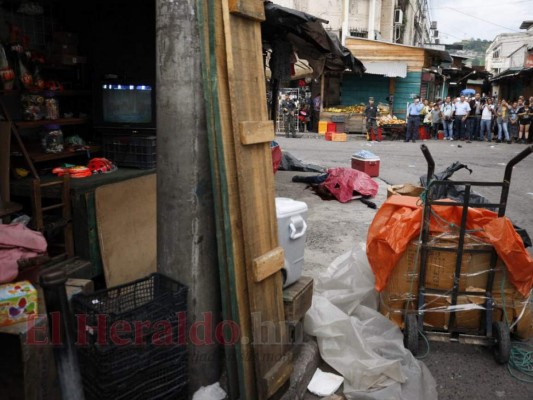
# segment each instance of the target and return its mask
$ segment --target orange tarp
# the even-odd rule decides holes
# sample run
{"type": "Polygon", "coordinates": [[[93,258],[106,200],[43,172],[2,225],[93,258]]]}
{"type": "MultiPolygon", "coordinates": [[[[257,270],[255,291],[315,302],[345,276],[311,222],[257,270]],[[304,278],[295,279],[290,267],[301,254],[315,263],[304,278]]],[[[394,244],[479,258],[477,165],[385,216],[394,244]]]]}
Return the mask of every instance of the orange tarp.
{"type": "MultiPolygon", "coordinates": [[[[419,198],[415,197],[393,195],[383,204],[376,214],[368,232],[367,243],[367,256],[376,280],[376,290],[380,292],[385,289],[392,271],[406,249],[411,240],[419,235],[422,226],[423,208],[419,198]]],[[[497,213],[481,208],[469,208],[467,217],[466,228],[469,234],[474,235],[493,245],[498,255],[507,267],[510,282],[517,288],[522,295],[527,296],[533,285],[533,260],[525,248],[520,237],[507,217],[498,218],[497,213]]],[[[430,234],[434,235],[452,230],[454,225],[458,228],[460,225],[463,208],[458,206],[432,206],[433,214],[430,221],[430,234]]]]}

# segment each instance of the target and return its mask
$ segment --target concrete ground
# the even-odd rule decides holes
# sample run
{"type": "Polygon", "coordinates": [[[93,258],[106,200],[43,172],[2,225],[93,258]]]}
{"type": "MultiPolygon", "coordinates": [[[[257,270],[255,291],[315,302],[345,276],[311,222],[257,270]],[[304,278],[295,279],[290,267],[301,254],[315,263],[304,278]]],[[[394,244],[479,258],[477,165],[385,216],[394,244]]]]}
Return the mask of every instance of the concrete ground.
{"type": "MultiPolygon", "coordinates": [[[[325,270],[332,260],[351,249],[357,242],[366,241],[367,230],[376,212],[357,200],[345,204],[335,201],[324,201],[302,183],[292,183],[293,175],[317,175],[313,173],[277,171],[276,176],[276,196],[287,197],[306,202],[308,206],[308,229],[305,256],[304,274],[314,276],[325,270]]],[[[519,400],[533,398],[533,385],[521,382],[510,376],[506,368],[495,363],[490,349],[479,346],[431,342],[428,356],[423,359],[437,381],[440,400],[468,399],[473,400],[502,399],[519,400]]],[[[413,143],[385,140],[379,143],[362,140],[362,135],[349,135],[347,142],[326,142],[322,136],[310,133],[299,139],[290,139],[280,136],[276,138],[282,149],[306,163],[318,164],[325,167],[350,166],[351,155],[361,149],[368,150],[379,156],[381,161],[379,178],[374,178],[379,185],[379,193],[373,201],[379,206],[386,200],[387,184],[413,183],[418,184],[420,175],[426,174],[427,165],[420,149],[421,142],[413,143]]],[[[452,180],[497,181],[503,180],[504,165],[527,146],[478,142],[473,143],[438,141],[425,141],[436,162],[436,172],[442,170],[455,161],[460,161],[473,170],[471,175],[466,171],[460,171],[453,176],[452,180]]],[[[514,168],[506,214],[513,222],[533,235],[533,154],[514,168]]],[[[500,192],[498,188],[489,188],[478,192],[492,200],[498,201],[500,192]]],[[[306,398],[315,399],[309,393],[306,398]]]]}

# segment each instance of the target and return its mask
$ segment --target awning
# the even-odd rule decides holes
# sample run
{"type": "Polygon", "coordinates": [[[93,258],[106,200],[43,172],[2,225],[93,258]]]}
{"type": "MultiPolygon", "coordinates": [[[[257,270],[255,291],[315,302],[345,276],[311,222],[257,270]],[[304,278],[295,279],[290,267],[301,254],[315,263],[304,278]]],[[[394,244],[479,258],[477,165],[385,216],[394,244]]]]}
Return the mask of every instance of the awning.
{"type": "Polygon", "coordinates": [[[491,82],[497,81],[506,78],[510,78],[516,76],[522,72],[522,69],[508,69],[504,71],[490,79],[491,82]]]}
{"type": "Polygon", "coordinates": [[[451,56],[447,51],[443,50],[439,50],[424,48],[424,50],[438,61],[446,63],[452,63],[453,61],[452,57],[451,56]]]}
{"type": "Polygon", "coordinates": [[[366,69],[365,73],[375,75],[383,75],[387,77],[398,77],[405,78],[407,75],[407,63],[403,62],[390,61],[374,62],[366,62],[365,60],[364,65],[366,69]]]}

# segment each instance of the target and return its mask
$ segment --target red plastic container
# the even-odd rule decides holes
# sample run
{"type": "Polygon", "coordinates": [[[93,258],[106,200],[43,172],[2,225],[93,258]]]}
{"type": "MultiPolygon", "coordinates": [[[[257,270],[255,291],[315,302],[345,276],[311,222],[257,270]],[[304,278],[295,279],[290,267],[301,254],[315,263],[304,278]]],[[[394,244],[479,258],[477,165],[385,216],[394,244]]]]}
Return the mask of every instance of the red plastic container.
{"type": "Polygon", "coordinates": [[[336,132],[336,123],[332,122],[328,122],[327,125],[327,131],[325,132],[336,132]]]}
{"type": "Polygon", "coordinates": [[[361,158],[356,156],[352,156],[351,163],[351,168],[367,173],[371,177],[375,177],[379,176],[380,158],[370,159],[361,158]]]}
{"type": "Polygon", "coordinates": [[[328,131],[325,134],[325,140],[328,141],[332,141],[332,134],[336,132],[328,131]]]}

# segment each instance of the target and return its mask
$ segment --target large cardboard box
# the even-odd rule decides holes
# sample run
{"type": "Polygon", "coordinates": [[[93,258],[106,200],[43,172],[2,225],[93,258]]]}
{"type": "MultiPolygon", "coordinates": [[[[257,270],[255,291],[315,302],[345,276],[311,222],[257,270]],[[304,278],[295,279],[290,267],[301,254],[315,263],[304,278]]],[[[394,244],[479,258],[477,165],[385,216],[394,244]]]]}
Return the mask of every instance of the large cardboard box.
{"type": "MultiPolygon", "coordinates": [[[[468,237],[465,242],[462,267],[459,283],[459,291],[479,292],[480,296],[472,295],[462,295],[458,297],[456,317],[456,326],[466,331],[477,330],[481,325],[485,300],[485,291],[490,270],[491,246],[479,241],[475,238],[468,237]],[[488,250],[481,253],[469,253],[468,250],[488,250]]],[[[380,312],[403,328],[403,318],[407,304],[412,308],[417,306],[417,301],[420,266],[420,247],[417,239],[412,241],[393,271],[386,288],[381,294],[380,312]]],[[[445,291],[443,295],[426,294],[424,322],[427,328],[448,329],[451,307],[451,293],[456,265],[457,255],[456,251],[429,250],[426,273],[426,287],[445,291]]],[[[504,307],[510,323],[517,319],[526,300],[509,281],[508,274],[502,261],[498,260],[496,265],[492,294],[495,302],[493,320],[504,320],[504,307]]],[[[523,313],[522,320],[517,323],[516,331],[520,330],[520,337],[527,338],[533,337],[533,313],[523,313]]],[[[449,235],[431,238],[432,245],[453,249],[457,248],[458,237],[449,235]]]]}
{"type": "MultiPolygon", "coordinates": [[[[474,239],[467,239],[465,243],[459,285],[459,291],[466,291],[466,288],[486,289],[488,275],[490,268],[491,246],[474,239]],[[469,253],[468,250],[486,250],[486,253],[469,253]]],[[[420,270],[421,256],[420,247],[416,238],[410,244],[395,267],[387,285],[388,292],[397,295],[418,290],[418,279],[420,270]]],[[[456,266],[457,256],[456,251],[436,250],[429,250],[427,259],[425,284],[427,288],[446,290],[452,290],[456,266]]],[[[457,248],[458,238],[454,236],[435,237],[431,241],[431,245],[448,248],[452,250],[457,248]]]]}

